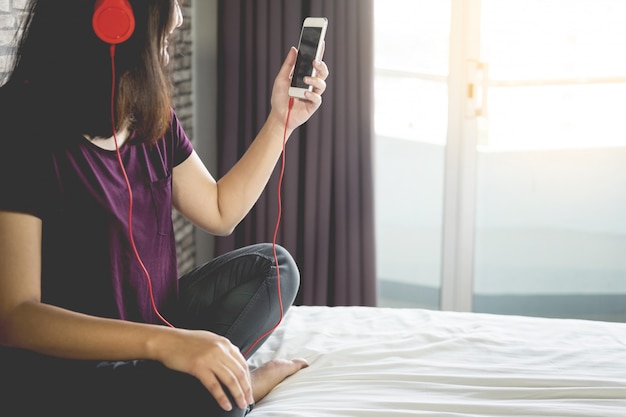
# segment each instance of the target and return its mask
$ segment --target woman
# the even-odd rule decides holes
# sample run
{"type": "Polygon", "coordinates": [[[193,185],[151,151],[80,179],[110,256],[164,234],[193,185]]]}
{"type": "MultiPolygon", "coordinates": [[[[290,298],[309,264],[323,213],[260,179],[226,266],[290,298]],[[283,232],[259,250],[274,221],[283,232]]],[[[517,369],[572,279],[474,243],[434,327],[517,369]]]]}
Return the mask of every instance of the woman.
{"type": "Polygon", "coordinates": [[[183,21],[177,0],[129,0],[136,24],[131,37],[113,50],[93,33],[92,20],[96,0],[31,0],[11,76],[0,90],[0,254],[0,415],[22,416],[56,414],[68,416],[241,415],[279,382],[306,366],[305,360],[273,361],[251,372],[244,357],[252,354],[279,319],[279,299],[286,310],[293,301],[300,281],[296,264],[284,249],[276,246],[282,291],[279,295],[272,245],[255,245],[226,254],[178,278],[171,215],[172,206],[203,230],[218,235],[228,235],[249,211],[264,188],[281,153],[283,137],[302,124],[319,108],[329,68],[322,62],[314,63],[319,75],[306,80],[314,89],[304,100],[295,100],[288,119],[290,74],[297,54],[292,47],[275,80],[268,119],[244,156],[222,179],[214,180],[192,148],[169,103],[167,38],[183,21]],[[113,91],[115,110],[110,109],[113,91]],[[134,205],[129,217],[129,201],[134,205]]]}

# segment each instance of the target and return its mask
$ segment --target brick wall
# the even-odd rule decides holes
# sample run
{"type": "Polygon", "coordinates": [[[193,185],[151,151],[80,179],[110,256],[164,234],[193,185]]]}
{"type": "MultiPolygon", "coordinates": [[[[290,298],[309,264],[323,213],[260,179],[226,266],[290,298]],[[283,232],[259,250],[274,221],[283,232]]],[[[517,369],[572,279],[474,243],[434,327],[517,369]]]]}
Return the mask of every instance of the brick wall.
{"type": "MultiPolygon", "coordinates": [[[[192,64],[192,45],[191,18],[192,0],[187,0],[183,6],[184,24],[176,33],[176,40],[170,48],[171,64],[173,68],[174,90],[173,104],[189,137],[193,139],[192,64]]],[[[0,0],[0,83],[4,80],[14,48],[15,35],[28,0],[0,0]]],[[[195,250],[194,227],[175,211],[172,214],[176,233],[179,268],[181,273],[188,271],[195,265],[195,250]]],[[[64,1],[62,0],[42,0],[46,1],[64,1]]]]}
{"type": "Polygon", "coordinates": [[[0,0],[0,81],[3,80],[8,68],[10,56],[15,38],[16,32],[21,16],[26,4],[26,0],[0,0]]]}
{"type": "MultiPolygon", "coordinates": [[[[175,33],[176,38],[170,47],[171,65],[175,66],[173,70],[174,92],[173,105],[188,136],[194,141],[193,123],[192,76],[192,22],[191,13],[193,0],[187,0],[182,7],[183,9],[184,23],[175,33]]],[[[195,266],[196,253],[195,248],[195,232],[193,226],[174,210],[173,216],[177,239],[177,253],[180,273],[184,273],[195,266]]]]}

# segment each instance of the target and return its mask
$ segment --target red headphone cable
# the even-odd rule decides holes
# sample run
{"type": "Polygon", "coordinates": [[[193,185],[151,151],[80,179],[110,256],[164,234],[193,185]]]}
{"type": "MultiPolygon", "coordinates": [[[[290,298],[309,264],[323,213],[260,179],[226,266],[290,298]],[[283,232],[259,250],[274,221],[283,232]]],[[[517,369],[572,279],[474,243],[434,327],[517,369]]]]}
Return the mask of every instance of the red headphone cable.
{"type": "Polygon", "coordinates": [[[282,301],[280,274],[280,267],[278,261],[276,249],[276,242],[282,214],[282,203],[281,192],[285,168],[286,153],[287,131],[291,113],[294,102],[294,98],[290,97],[283,135],[281,158],[281,166],[277,189],[278,209],[278,213],[273,236],[272,245],[274,259],[276,270],[279,308],[279,317],[275,325],[259,337],[242,355],[247,356],[252,349],[266,337],[270,335],[281,323],[284,315],[284,311],[282,301]]]}
{"type": "Polygon", "coordinates": [[[128,219],[128,230],[130,242],[133,252],[146,278],[152,309],[161,321],[169,327],[174,327],[159,312],[156,305],[153,293],[152,283],[150,275],[139,254],[134,239],[132,224],[133,202],[133,198],[132,189],[122,160],[117,137],[117,132],[115,114],[116,71],[115,66],[115,44],[110,45],[110,51],[112,67],[111,111],[111,119],[113,134],[118,162],[120,167],[127,187],[129,200],[128,219]]]}

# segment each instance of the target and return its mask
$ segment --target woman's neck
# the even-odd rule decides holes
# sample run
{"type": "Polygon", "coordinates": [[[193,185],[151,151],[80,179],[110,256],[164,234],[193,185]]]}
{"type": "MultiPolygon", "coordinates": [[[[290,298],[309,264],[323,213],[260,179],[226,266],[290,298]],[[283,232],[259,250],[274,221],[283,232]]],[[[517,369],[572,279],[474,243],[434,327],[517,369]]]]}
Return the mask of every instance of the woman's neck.
{"type": "MultiPolygon", "coordinates": [[[[86,135],[82,135],[87,139],[95,145],[103,149],[107,150],[112,151],[116,150],[115,140],[116,139],[112,136],[108,138],[98,137],[93,137],[86,135]]],[[[117,143],[118,147],[122,147],[127,140],[129,136],[129,130],[126,126],[116,133],[117,143]]]]}

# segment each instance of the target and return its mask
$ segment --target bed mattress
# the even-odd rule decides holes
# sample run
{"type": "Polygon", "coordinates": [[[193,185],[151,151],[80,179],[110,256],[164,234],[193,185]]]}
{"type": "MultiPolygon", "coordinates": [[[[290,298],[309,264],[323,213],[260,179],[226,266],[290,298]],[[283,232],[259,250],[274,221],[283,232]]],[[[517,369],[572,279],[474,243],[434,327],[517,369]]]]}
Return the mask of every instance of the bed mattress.
{"type": "Polygon", "coordinates": [[[289,310],[279,328],[250,360],[252,368],[272,358],[306,358],[311,365],[285,380],[256,405],[249,417],[334,417],[457,416],[626,417],[626,324],[440,311],[365,307],[325,307],[297,306],[289,310]]]}

